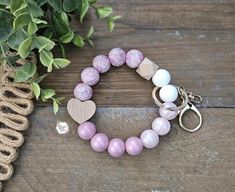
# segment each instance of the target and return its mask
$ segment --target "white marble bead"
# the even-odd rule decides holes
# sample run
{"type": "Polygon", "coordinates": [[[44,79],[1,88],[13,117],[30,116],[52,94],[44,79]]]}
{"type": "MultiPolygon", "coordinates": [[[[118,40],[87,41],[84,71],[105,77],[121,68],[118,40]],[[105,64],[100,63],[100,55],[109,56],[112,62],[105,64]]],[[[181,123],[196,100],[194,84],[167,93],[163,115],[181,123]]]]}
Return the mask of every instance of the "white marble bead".
{"type": "Polygon", "coordinates": [[[159,71],[158,69],[152,78],[152,81],[154,85],[158,87],[162,87],[168,84],[169,84],[169,83],[171,79],[170,73],[167,70],[163,69],[159,69],[159,71]]]}
{"type": "Polygon", "coordinates": [[[156,147],[159,142],[159,137],[156,132],[150,129],[143,131],[140,137],[141,140],[145,148],[152,148],[156,147]]]}
{"type": "Polygon", "coordinates": [[[159,117],[155,119],[152,123],[152,128],[159,136],[163,136],[169,133],[171,127],[170,122],[166,119],[162,117],[159,117]]]}
{"type": "Polygon", "coordinates": [[[162,87],[159,92],[159,95],[162,101],[167,102],[173,102],[177,99],[178,95],[178,92],[175,86],[171,85],[167,85],[163,87],[162,87]]]}

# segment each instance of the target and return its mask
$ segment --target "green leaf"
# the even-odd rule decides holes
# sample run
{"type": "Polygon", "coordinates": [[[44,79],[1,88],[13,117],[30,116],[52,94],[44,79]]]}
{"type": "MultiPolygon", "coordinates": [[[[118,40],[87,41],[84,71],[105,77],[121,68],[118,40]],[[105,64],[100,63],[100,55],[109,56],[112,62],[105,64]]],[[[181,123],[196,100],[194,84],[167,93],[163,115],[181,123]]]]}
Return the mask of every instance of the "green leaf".
{"type": "Polygon", "coordinates": [[[49,51],[54,48],[55,44],[55,43],[48,38],[47,38],[43,36],[39,36],[35,38],[35,42],[34,42],[36,47],[39,49],[39,53],[40,52],[44,49],[49,51]]]}
{"type": "Polygon", "coordinates": [[[98,0],[88,0],[89,4],[95,4],[97,1],[98,0]]]}
{"type": "Polygon", "coordinates": [[[6,60],[7,60],[7,61],[11,66],[15,67],[16,63],[16,61],[20,59],[21,57],[18,55],[14,55],[12,56],[8,56],[6,60]]]}
{"type": "Polygon", "coordinates": [[[30,15],[27,13],[23,13],[19,15],[15,18],[15,19],[13,23],[13,28],[16,30],[25,26],[26,25],[28,25],[30,23],[31,19],[30,15]]]}
{"type": "Polygon", "coordinates": [[[25,3],[21,4],[20,8],[18,9],[14,12],[13,13],[13,14],[16,18],[17,16],[23,13],[27,13],[28,11],[27,6],[28,8],[28,3],[27,2],[23,2],[25,3]]]}
{"type": "Polygon", "coordinates": [[[47,22],[43,20],[35,18],[33,18],[32,21],[36,24],[47,24],[47,22]]]}
{"type": "Polygon", "coordinates": [[[39,7],[40,7],[46,3],[47,3],[48,0],[39,0],[36,2],[39,7]]]}
{"type": "Polygon", "coordinates": [[[73,40],[73,44],[80,48],[82,48],[85,44],[84,40],[83,40],[82,36],[78,35],[75,35],[73,40]]]}
{"type": "Polygon", "coordinates": [[[10,0],[0,0],[0,5],[9,5],[10,4],[10,0]]]}
{"type": "Polygon", "coordinates": [[[38,29],[36,24],[32,22],[30,22],[28,26],[28,31],[29,35],[31,35],[35,34],[38,29]]]}
{"type": "Polygon", "coordinates": [[[63,8],[62,4],[62,0],[48,0],[48,2],[52,8],[54,8],[57,12],[61,12],[62,10],[62,6],[63,8]]]}
{"type": "Polygon", "coordinates": [[[6,41],[11,34],[13,30],[12,27],[13,18],[12,14],[11,14],[8,12],[4,10],[0,9],[0,43],[6,41]]]}
{"type": "Polygon", "coordinates": [[[55,94],[55,90],[51,89],[46,89],[42,91],[42,97],[47,100],[48,99],[52,98],[55,94]]]}
{"type": "Polygon", "coordinates": [[[94,28],[95,27],[91,26],[88,31],[86,35],[87,38],[89,39],[93,36],[94,32],[94,28]]]}
{"type": "Polygon", "coordinates": [[[20,8],[25,1],[23,0],[11,0],[10,5],[10,9],[12,13],[13,13],[20,8]]]}
{"type": "Polygon", "coordinates": [[[69,60],[60,58],[55,58],[53,63],[60,68],[64,68],[70,64],[71,62],[69,60]]]}
{"type": "Polygon", "coordinates": [[[115,26],[115,25],[114,21],[109,19],[108,21],[107,19],[107,24],[110,32],[112,32],[115,26]]]}
{"type": "Polygon", "coordinates": [[[76,10],[78,8],[79,2],[78,0],[63,0],[63,7],[64,11],[69,12],[76,10]]]}
{"type": "Polygon", "coordinates": [[[32,44],[32,38],[30,37],[26,39],[20,44],[18,51],[18,52],[22,58],[25,58],[29,55],[31,46],[32,44]]]}
{"type": "Polygon", "coordinates": [[[105,18],[109,16],[111,13],[112,15],[113,10],[112,7],[104,6],[96,8],[96,14],[98,18],[105,18]]]}
{"type": "Polygon", "coordinates": [[[121,18],[121,16],[119,15],[117,16],[111,16],[110,19],[114,21],[115,21],[121,18]]]}
{"type": "Polygon", "coordinates": [[[42,17],[44,15],[44,11],[38,6],[36,2],[33,1],[35,0],[27,0],[29,1],[28,8],[30,15],[34,17],[42,17]]]}
{"type": "Polygon", "coordinates": [[[44,80],[47,76],[49,74],[45,74],[41,76],[40,76],[35,79],[34,80],[35,83],[39,83],[44,80]]]}
{"type": "Polygon", "coordinates": [[[88,39],[86,40],[93,48],[94,46],[94,44],[92,40],[88,39]]]}
{"type": "Polygon", "coordinates": [[[17,70],[15,75],[14,80],[16,82],[23,82],[27,81],[27,80],[35,75],[37,69],[36,65],[30,62],[25,64],[17,70]]]}
{"type": "Polygon", "coordinates": [[[53,99],[53,108],[54,114],[57,114],[59,110],[59,106],[56,99],[53,99]]]}
{"type": "Polygon", "coordinates": [[[82,3],[80,17],[80,21],[82,24],[83,19],[85,16],[89,8],[89,5],[88,0],[82,0],[82,3]]]}
{"type": "Polygon", "coordinates": [[[52,23],[56,32],[61,36],[68,34],[71,30],[69,26],[69,22],[68,19],[67,14],[63,12],[64,13],[54,13],[52,17],[52,23]]]}
{"type": "Polygon", "coordinates": [[[74,32],[72,31],[69,32],[69,33],[65,35],[60,37],[60,41],[63,43],[69,43],[73,40],[74,36],[74,32]]]}
{"type": "Polygon", "coordinates": [[[31,85],[36,98],[38,101],[38,99],[40,95],[40,91],[41,93],[40,87],[38,83],[32,82],[32,84],[31,85]]]}
{"type": "Polygon", "coordinates": [[[47,71],[48,72],[50,72],[48,73],[52,72],[53,68],[53,63],[52,63],[48,66],[47,71]]]}
{"type": "Polygon", "coordinates": [[[43,50],[39,53],[39,57],[41,62],[44,66],[50,67],[52,65],[53,61],[53,53],[52,55],[51,51],[43,50]]]}
{"type": "Polygon", "coordinates": [[[10,36],[8,39],[7,44],[8,42],[9,47],[17,51],[19,47],[19,46],[23,41],[29,37],[29,36],[26,35],[28,34],[22,31],[24,30],[20,29],[16,31],[11,35],[10,36]]]}

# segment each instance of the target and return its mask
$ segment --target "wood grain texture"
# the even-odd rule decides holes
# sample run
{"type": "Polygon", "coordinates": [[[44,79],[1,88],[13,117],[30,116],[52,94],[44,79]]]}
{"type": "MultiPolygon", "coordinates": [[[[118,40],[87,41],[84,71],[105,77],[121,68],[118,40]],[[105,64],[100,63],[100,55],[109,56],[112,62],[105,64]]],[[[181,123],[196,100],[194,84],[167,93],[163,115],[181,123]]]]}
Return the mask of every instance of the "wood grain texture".
{"type": "MultiPolygon", "coordinates": [[[[150,150],[145,149],[141,156],[133,157],[126,155],[119,159],[113,159],[106,153],[96,153],[90,148],[89,143],[79,139],[76,133],[76,125],[67,114],[66,108],[62,108],[58,116],[54,117],[49,107],[39,107],[31,117],[32,127],[26,133],[26,142],[20,153],[20,158],[16,163],[16,172],[13,178],[6,183],[5,188],[7,192],[85,192],[89,191],[94,192],[117,192],[115,191],[146,192],[156,191],[165,192],[186,192],[190,191],[199,192],[213,192],[217,191],[230,192],[235,190],[235,178],[234,174],[235,170],[235,150],[234,146],[235,138],[235,131],[234,127],[235,121],[235,109],[202,109],[201,111],[205,120],[201,130],[193,134],[188,133],[179,128],[177,120],[173,122],[172,129],[169,135],[160,138],[160,142],[156,149],[150,150]],[[68,136],[59,136],[55,128],[57,120],[68,122],[71,130],[68,136]]],[[[98,108],[98,111],[93,120],[97,123],[98,130],[106,133],[111,137],[117,137],[126,138],[132,135],[138,135],[142,130],[150,127],[151,121],[158,115],[157,108],[98,108]]],[[[191,117],[184,120],[188,123],[194,124],[197,120],[191,117]]]]}
{"type": "MultiPolygon", "coordinates": [[[[43,86],[50,86],[56,89],[60,95],[66,97],[64,104],[73,96],[73,89],[80,80],[80,74],[82,69],[87,66],[90,66],[94,57],[99,54],[107,54],[110,49],[114,47],[122,47],[126,50],[133,48],[138,48],[149,58],[158,64],[160,68],[165,68],[169,70],[172,76],[172,83],[182,86],[201,95],[204,100],[200,107],[235,107],[235,89],[230,87],[235,84],[235,31],[211,30],[202,31],[200,30],[143,30],[125,31],[117,27],[116,32],[120,32],[120,34],[115,33],[111,36],[97,37],[95,40],[96,48],[94,49],[88,47],[79,51],[73,47],[68,47],[68,56],[72,61],[71,65],[65,69],[60,71],[56,71],[48,77],[43,86]]],[[[133,69],[129,69],[126,65],[120,68],[113,68],[106,74],[102,75],[100,83],[94,87],[94,100],[98,106],[154,106],[151,96],[151,91],[153,87],[152,83],[139,76],[133,69]]]]}

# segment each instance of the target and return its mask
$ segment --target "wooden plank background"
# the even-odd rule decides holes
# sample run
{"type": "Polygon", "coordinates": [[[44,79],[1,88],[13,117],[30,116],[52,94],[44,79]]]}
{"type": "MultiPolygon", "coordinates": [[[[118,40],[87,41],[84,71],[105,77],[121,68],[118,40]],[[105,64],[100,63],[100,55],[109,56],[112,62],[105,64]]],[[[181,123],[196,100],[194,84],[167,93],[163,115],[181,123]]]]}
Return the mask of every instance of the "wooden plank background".
{"type": "MultiPolygon", "coordinates": [[[[149,192],[205,192],[215,192],[219,191],[228,192],[235,191],[235,108],[235,0],[124,0],[114,1],[103,0],[99,2],[111,5],[114,9],[115,13],[123,16],[113,33],[109,33],[104,23],[96,20],[92,14],[87,18],[87,27],[91,24],[96,27],[96,34],[94,40],[95,48],[85,47],[82,51],[71,46],[67,47],[68,57],[72,60],[72,64],[64,70],[53,72],[43,84],[56,89],[60,95],[66,97],[58,115],[54,117],[50,104],[37,102],[35,111],[31,117],[32,126],[25,132],[26,141],[21,150],[19,159],[15,163],[15,175],[11,180],[5,183],[5,192],[12,192],[122,192],[126,191],[149,192]],[[80,80],[80,73],[83,68],[90,65],[93,57],[99,54],[106,54],[112,47],[121,47],[125,49],[138,48],[147,56],[171,72],[174,83],[182,86],[203,96],[203,102],[199,106],[204,119],[204,123],[201,130],[193,134],[187,133],[179,128],[177,120],[173,121],[171,134],[161,138],[159,146],[152,150],[144,150],[141,156],[133,157],[126,155],[120,159],[110,158],[107,153],[99,154],[92,151],[88,143],[80,140],[76,134],[76,125],[67,114],[65,106],[68,99],[72,97],[73,88],[80,80]],[[59,136],[55,129],[56,121],[68,121],[72,131],[66,136],[59,136]]],[[[96,123],[99,131],[103,131],[111,137],[119,136],[125,139],[129,136],[138,134],[144,129],[149,128],[153,119],[158,115],[158,111],[153,102],[151,96],[152,84],[142,79],[132,70],[125,67],[114,69],[102,76],[100,83],[94,88],[94,99],[98,106],[97,114],[93,119],[96,123]]],[[[197,119],[188,115],[184,120],[189,124],[195,124],[197,119]]],[[[76,31],[85,32],[78,23],[74,21],[73,26],[76,31]]]]}

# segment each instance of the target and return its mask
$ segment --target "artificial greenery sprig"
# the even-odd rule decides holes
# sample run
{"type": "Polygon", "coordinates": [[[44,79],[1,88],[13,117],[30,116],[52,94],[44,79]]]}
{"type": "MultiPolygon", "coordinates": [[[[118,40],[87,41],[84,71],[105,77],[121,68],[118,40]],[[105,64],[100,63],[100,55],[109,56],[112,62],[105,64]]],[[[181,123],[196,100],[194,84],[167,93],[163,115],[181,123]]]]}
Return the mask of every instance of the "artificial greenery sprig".
{"type": "MultiPolygon", "coordinates": [[[[112,16],[113,10],[110,6],[96,6],[96,0],[0,0],[0,47],[1,59],[3,59],[10,65],[14,65],[15,61],[20,58],[25,59],[33,53],[38,56],[41,64],[46,68],[48,73],[52,72],[55,69],[59,69],[64,68],[70,64],[69,60],[65,58],[65,53],[64,44],[72,43],[78,47],[81,48],[87,43],[94,46],[92,39],[94,32],[94,28],[92,25],[84,36],[73,30],[70,23],[73,18],[72,15],[79,15],[79,21],[82,23],[90,8],[94,9],[96,16],[100,19],[105,19],[107,23],[109,30],[113,32],[114,26],[114,22],[121,17],[119,16],[112,16]],[[62,58],[55,58],[52,51],[57,44],[61,48],[62,58]],[[13,56],[5,54],[8,50],[17,52],[17,54],[13,56]]],[[[47,76],[45,75],[39,76],[36,63],[29,62],[17,69],[14,81],[17,82],[27,82],[31,83],[34,93],[36,98],[45,101],[52,100],[53,102],[54,112],[57,113],[61,98],[57,98],[54,89],[42,89],[40,86],[40,82],[47,76]]]]}

